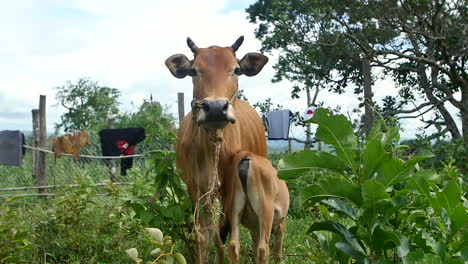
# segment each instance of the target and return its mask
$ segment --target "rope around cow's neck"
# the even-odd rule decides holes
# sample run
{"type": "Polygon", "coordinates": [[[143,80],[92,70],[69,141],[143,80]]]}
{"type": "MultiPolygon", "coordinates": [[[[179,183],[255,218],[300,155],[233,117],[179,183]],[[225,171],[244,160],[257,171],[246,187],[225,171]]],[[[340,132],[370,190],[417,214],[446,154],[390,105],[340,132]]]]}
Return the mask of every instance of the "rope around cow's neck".
{"type": "MultiPolygon", "coordinates": [[[[212,178],[209,182],[209,190],[199,197],[195,205],[194,215],[195,229],[197,236],[198,243],[202,243],[205,239],[202,233],[199,218],[200,202],[206,197],[206,201],[203,207],[210,212],[211,215],[214,216],[215,214],[213,203],[214,203],[213,197],[214,198],[219,196],[218,190],[221,185],[218,172],[221,144],[223,138],[222,133],[222,129],[205,129],[205,131],[208,135],[208,142],[212,147],[212,158],[213,164],[211,174],[212,178]]],[[[197,122],[196,118],[200,109],[203,107],[203,101],[199,100],[193,99],[191,103],[192,111],[192,121],[194,126],[196,126],[197,122]]],[[[213,216],[213,222],[211,225],[204,228],[212,228],[217,231],[217,224],[215,218],[213,216]]],[[[233,97],[228,101],[232,106],[237,96],[237,90],[233,97]]],[[[221,244],[221,240],[218,232],[215,234],[218,244],[221,244]]],[[[197,186],[199,186],[199,179],[197,176],[197,186]]],[[[201,253],[202,252],[198,252],[200,257],[201,253]]]]}

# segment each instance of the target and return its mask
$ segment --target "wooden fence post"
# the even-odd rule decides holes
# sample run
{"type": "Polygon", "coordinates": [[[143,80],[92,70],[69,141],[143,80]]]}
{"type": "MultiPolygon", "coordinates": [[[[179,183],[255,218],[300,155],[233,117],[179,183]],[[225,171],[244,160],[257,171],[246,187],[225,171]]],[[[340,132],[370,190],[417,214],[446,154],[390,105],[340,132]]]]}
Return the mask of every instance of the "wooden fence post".
{"type": "MultiPolygon", "coordinates": [[[[116,182],[117,180],[117,166],[115,161],[116,160],[110,159],[108,164],[109,164],[111,180],[111,182],[116,182]]],[[[110,129],[114,129],[115,127],[115,118],[109,118],[108,121],[108,128],[110,129]]]]}
{"type": "Polygon", "coordinates": [[[183,120],[185,116],[184,103],[184,93],[178,93],[178,108],[179,124],[179,128],[182,123],[182,119],[183,120]]]}
{"type": "MultiPolygon", "coordinates": [[[[33,139],[32,146],[36,149],[39,145],[39,111],[38,109],[34,109],[32,110],[33,130],[33,139]]],[[[38,173],[38,153],[40,153],[36,150],[32,150],[32,175],[33,179],[36,183],[37,185],[38,173]]]]}
{"type": "MultiPolygon", "coordinates": [[[[47,149],[47,135],[46,112],[46,95],[40,95],[39,110],[39,147],[43,149],[47,149]]],[[[47,186],[47,155],[44,151],[39,151],[38,156],[38,178],[37,178],[39,186],[47,186]]],[[[38,193],[47,193],[47,189],[40,188],[38,193]]]]}

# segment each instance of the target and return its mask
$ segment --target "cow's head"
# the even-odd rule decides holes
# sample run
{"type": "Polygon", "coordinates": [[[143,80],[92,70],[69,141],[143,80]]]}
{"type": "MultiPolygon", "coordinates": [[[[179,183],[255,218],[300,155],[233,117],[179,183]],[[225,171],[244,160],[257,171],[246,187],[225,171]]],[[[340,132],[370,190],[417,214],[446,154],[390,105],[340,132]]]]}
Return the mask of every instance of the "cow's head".
{"type": "Polygon", "coordinates": [[[198,107],[197,111],[192,111],[195,114],[194,119],[200,126],[202,124],[209,128],[222,128],[230,122],[234,123],[236,119],[234,108],[232,104],[235,99],[238,88],[238,76],[243,74],[247,76],[254,76],[259,73],[268,60],[267,56],[257,53],[248,53],[240,60],[236,58],[235,53],[245,39],[242,35],[232,46],[228,47],[211,46],[207,48],[198,48],[190,38],[187,38],[187,44],[194,54],[194,58],[191,62],[184,54],[177,54],[168,58],[165,63],[173,75],[177,78],[183,78],[187,76],[191,76],[194,84],[193,93],[194,101],[198,107]]]}

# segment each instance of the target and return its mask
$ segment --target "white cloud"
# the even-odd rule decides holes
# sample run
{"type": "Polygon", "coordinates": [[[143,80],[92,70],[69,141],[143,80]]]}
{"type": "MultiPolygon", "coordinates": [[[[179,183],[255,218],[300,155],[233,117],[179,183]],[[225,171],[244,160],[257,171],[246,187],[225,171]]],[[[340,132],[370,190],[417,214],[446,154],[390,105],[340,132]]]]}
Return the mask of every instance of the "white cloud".
{"type": "MultiPolygon", "coordinates": [[[[48,131],[53,132],[53,123],[57,122],[64,109],[51,106],[55,104],[53,87],[62,85],[68,80],[74,81],[81,77],[90,77],[102,84],[120,89],[122,111],[132,110],[131,102],[138,104],[152,93],[154,99],[169,106],[173,113],[177,113],[177,92],[184,92],[187,113],[192,93],[191,82],[188,78],[181,80],[175,79],[164,66],[165,59],[174,53],[185,53],[188,57],[192,57],[185,41],[188,35],[201,47],[214,45],[229,46],[241,35],[245,35],[245,41],[238,53],[239,58],[248,52],[260,50],[260,44],[253,34],[255,26],[249,23],[244,9],[255,0],[234,1],[220,0],[179,1],[147,0],[136,1],[100,0],[81,0],[71,1],[49,0],[18,0],[14,1],[1,1],[0,6],[0,41],[2,45],[0,52],[0,114],[18,112],[30,113],[31,109],[37,108],[40,94],[48,95],[48,131]]],[[[275,56],[258,76],[252,78],[242,77],[240,83],[251,102],[263,101],[268,97],[294,111],[303,111],[306,106],[303,99],[290,100],[291,83],[285,82],[273,84],[270,81],[274,73],[273,67],[275,56]]],[[[350,111],[359,104],[352,93],[342,96],[323,91],[318,98],[329,106],[341,105],[344,111],[350,111]]],[[[31,124],[30,114],[25,114],[21,121],[14,115],[3,114],[0,118],[0,129],[15,129],[30,130],[31,124]]],[[[379,96],[390,92],[380,88],[375,91],[379,96]]],[[[383,88],[392,84],[382,83],[383,88]]]]}

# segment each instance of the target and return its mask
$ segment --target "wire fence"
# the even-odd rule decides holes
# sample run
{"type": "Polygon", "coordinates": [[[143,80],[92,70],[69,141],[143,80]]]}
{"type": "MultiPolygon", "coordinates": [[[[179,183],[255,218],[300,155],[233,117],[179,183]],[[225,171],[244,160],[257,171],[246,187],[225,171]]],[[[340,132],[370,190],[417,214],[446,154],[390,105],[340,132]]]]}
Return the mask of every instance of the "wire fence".
{"type": "MultiPolygon", "coordinates": [[[[81,149],[79,160],[75,160],[73,155],[64,154],[61,158],[56,159],[51,150],[50,140],[48,140],[47,153],[47,165],[46,172],[47,186],[42,189],[49,189],[58,188],[72,185],[78,178],[89,177],[96,183],[102,183],[110,180],[116,183],[120,183],[125,186],[130,183],[129,177],[121,174],[121,164],[122,158],[116,158],[102,157],[102,153],[100,139],[97,134],[90,134],[89,139],[89,144],[81,149]]],[[[27,137],[25,154],[23,157],[23,165],[20,167],[14,166],[0,165],[0,197],[4,196],[19,195],[25,196],[30,195],[38,195],[38,186],[37,181],[34,177],[33,151],[37,151],[32,148],[32,139],[27,137]]],[[[146,140],[135,146],[135,153],[138,154],[133,156],[133,165],[132,169],[128,170],[128,174],[133,170],[139,170],[144,173],[145,168],[144,163],[145,157],[141,154],[157,149],[163,149],[172,148],[169,142],[147,138],[146,140]]],[[[290,147],[287,140],[268,140],[268,152],[271,154],[283,154],[289,152],[289,147],[293,152],[303,149],[304,145],[302,142],[292,141],[290,147]]],[[[301,133],[303,131],[293,131],[296,133],[290,135],[297,137],[305,138],[305,134],[301,133]]]]}
{"type": "MultiPolygon", "coordinates": [[[[69,186],[74,183],[77,178],[82,177],[89,177],[96,183],[108,182],[110,180],[121,185],[126,185],[131,184],[129,177],[121,174],[121,162],[124,158],[116,157],[111,159],[108,157],[102,157],[101,145],[99,136],[95,135],[90,135],[89,140],[89,144],[81,149],[80,159],[76,161],[73,155],[63,155],[57,160],[51,150],[50,140],[48,141],[47,152],[47,163],[46,172],[47,186],[42,189],[55,188],[59,188],[65,186],[69,186]]],[[[14,166],[0,165],[0,196],[20,195],[36,195],[38,191],[37,181],[34,177],[33,151],[40,151],[30,147],[31,141],[29,138],[26,143],[26,149],[23,158],[23,163],[22,167],[14,166]]],[[[127,175],[133,169],[144,170],[144,156],[140,154],[153,150],[157,144],[150,144],[151,142],[144,141],[135,146],[135,155],[131,156],[133,160],[133,165],[131,169],[127,170],[127,175]]]]}

